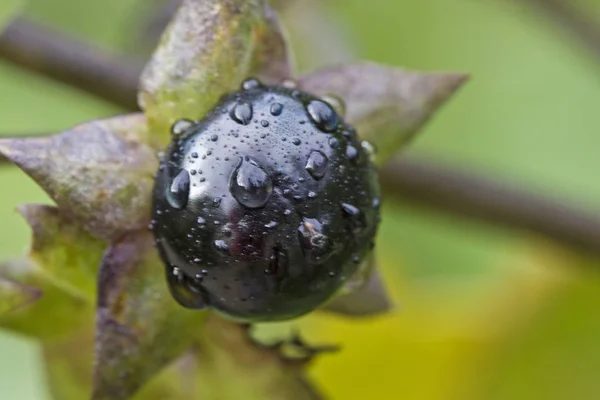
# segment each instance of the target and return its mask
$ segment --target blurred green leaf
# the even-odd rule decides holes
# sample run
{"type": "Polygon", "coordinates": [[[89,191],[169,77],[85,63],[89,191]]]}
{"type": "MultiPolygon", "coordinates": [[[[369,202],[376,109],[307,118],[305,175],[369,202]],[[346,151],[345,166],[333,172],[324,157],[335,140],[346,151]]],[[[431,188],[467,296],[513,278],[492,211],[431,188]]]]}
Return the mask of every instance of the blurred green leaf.
{"type": "Polygon", "coordinates": [[[0,6],[0,32],[1,32],[3,25],[8,22],[11,18],[15,16],[22,7],[24,1],[20,0],[3,0],[0,6]]]}
{"type": "Polygon", "coordinates": [[[33,237],[30,256],[43,270],[45,274],[67,290],[87,299],[91,303],[95,303],[97,273],[103,253],[107,245],[104,241],[95,238],[71,221],[62,217],[59,210],[55,207],[40,205],[21,205],[18,209],[32,229],[33,237]]]}
{"type": "Polygon", "coordinates": [[[204,116],[223,94],[238,87],[242,81],[251,74],[259,76],[272,73],[286,75],[289,69],[284,41],[280,36],[275,18],[264,0],[184,0],[181,7],[163,35],[161,43],[141,76],[139,102],[148,116],[154,140],[164,145],[169,139],[169,129],[176,120],[181,118],[198,119],[204,116]]]}
{"type": "Polygon", "coordinates": [[[429,119],[463,83],[467,76],[463,74],[427,73],[411,71],[364,62],[358,64],[326,68],[301,78],[300,85],[305,90],[325,96],[333,95],[342,99],[346,105],[346,120],[353,124],[362,138],[374,144],[378,150],[375,158],[378,164],[383,163],[411,139],[429,119]]]}
{"type": "Polygon", "coordinates": [[[122,400],[127,399],[143,386],[153,375],[183,354],[191,345],[207,313],[185,309],[177,304],[168,291],[164,275],[164,267],[154,247],[154,242],[149,232],[141,231],[126,235],[112,245],[104,256],[99,274],[98,287],[98,303],[96,327],[96,349],[93,396],[93,400],[122,400]]]}
{"type": "Polygon", "coordinates": [[[305,361],[284,360],[281,355],[278,347],[269,348],[260,346],[251,340],[246,327],[211,315],[200,335],[198,350],[198,357],[203,367],[199,371],[197,379],[203,390],[203,398],[213,400],[237,399],[254,400],[274,399],[283,400],[317,400],[322,397],[309,385],[304,375],[305,361]]]}
{"type": "Polygon", "coordinates": [[[75,329],[67,334],[42,342],[42,355],[45,363],[47,385],[52,399],[89,399],[92,386],[92,371],[94,348],[94,340],[93,323],[89,323],[79,329],[75,329]]]}
{"type": "Polygon", "coordinates": [[[0,264],[0,282],[4,282],[1,286],[3,290],[0,294],[0,303],[15,305],[10,310],[5,307],[4,313],[0,315],[0,327],[43,340],[61,335],[86,322],[91,323],[93,304],[46,275],[43,270],[29,260],[12,260],[0,264]],[[15,293],[16,285],[25,291],[17,296],[15,293]],[[11,282],[12,287],[7,288],[5,282],[11,282]],[[19,298],[24,301],[16,302],[19,298]]]}
{"type": "Polygon", "coordinates": [[[140,113],[125,116],[89,122],[52,137],[15,139],[0,139],[0,153],[11,160],[36,181],[56,202],[61,213],[82,223],[85,228],[97,237],[111,239],[130,229],[138,229],[148,224],[150,212],[150,195],[153,182],[153,174],[157,169],[158,161],[154,151],[144,143],[146,131],[145,119],[140,113]]]}
{"type": "Polygon", "coordinates": [[[18,311],[18,309],[27,305],[37,300],[41,294],[41,290],[15,282],[4,278],[0,276],[0,317],[10,313],[18,311]]]}
{"type": "Polygon", "coordinates": [[[503,343],[503,351],[499,353],[495,360],[496,373],[486,380],[482,397],[490,400],[511,399],[540,399],[555,400],[578,399],[591,399],[600,397],[600,386],[597,373],[600,368],[600,319],[596,316],[600,302],[600,275],[596,272],[599,266],[598,260],[592,261],[576,256],[566,268],[576,271],[582,267],[590,270],[573,279],[545,303],[538,312],[531,316],[526,326],[503,343]]]}
{"type": "MultiPolygon", "coordinates": [[[[92,322],[96,291],[95,284],[99,264],[106,245],[103,241],[92,237],[72,221],[62,216],[57,208],[51,206],[33,205],[23,205],[18,208],[32,228],[33,241],[28,259],[9,261],[0,265],[0,278],[10,282],[28,290],[37,292],[37,296],[21,306],[0,317],[0,326],[45,340],[70,331],[79,325],[92,322]]],[[[5,298],[3,293],[0,298],[5,298]]]]}

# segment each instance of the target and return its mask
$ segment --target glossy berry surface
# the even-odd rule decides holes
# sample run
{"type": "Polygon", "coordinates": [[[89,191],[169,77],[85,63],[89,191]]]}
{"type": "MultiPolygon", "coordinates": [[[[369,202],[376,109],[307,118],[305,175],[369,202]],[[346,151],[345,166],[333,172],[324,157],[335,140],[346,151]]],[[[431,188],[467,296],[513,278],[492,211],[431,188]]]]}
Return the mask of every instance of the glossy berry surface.
{"type": "Polygon", "coordinates": [[[163,157],[154,188],[152,227],[160,254],[165,264],[168,283],[174,298],[185,307],[196,308],[209,307],[227,316],[243,321],[269,321],[293,318],[319,307],[354,275],[372,246],[379,219],[379,189],[376,173],[367,151],[370,147],[361,144],[354,131],[328,103],[305,92],[282,86],[267,86],[251,79],[244,82],[240,91],[226,95],[203,120],[196,122],[182,120],[173,125],[173,140],[163,157]]]}

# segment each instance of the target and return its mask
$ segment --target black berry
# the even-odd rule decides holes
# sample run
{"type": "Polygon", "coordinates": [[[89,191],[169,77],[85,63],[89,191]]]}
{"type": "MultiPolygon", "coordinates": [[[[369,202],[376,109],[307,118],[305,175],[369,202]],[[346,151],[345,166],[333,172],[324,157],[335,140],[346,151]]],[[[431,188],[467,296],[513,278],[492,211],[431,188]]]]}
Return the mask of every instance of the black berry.
{"type": "Polygon", "coordinates": [[[305,92],[282,86],[266,86],[253,79],[244,82],[241,91],[226,95],[204,119],[198,122],[182,121],[173,126],[173,141],[165,153],[155,182],[152,226],[160,254],[166,266],[167,281],[175,299],[184,306],[191,308],[211,308],[227,316],[244,321],[265,321],[289,319],[309,312],[325,302],[356,272],[371,247],[379,219],[379,189],[375,170],[354,132],[328,103],[305,92]]]}

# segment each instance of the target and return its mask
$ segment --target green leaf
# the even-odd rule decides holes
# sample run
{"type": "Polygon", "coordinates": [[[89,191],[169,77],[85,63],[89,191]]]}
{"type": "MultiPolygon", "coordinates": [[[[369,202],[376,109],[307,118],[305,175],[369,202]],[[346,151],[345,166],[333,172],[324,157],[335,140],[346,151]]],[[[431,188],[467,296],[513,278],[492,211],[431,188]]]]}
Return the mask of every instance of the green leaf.
{"type": "Polygon", "coordinates": [[[18,0],[3,0],[0,5],[0,32],[1,32],[3,25],[8,22],[15,16],[16,16],[19,11],[22,7],[24,1],[18,0]]]}
{"type": "Polygon", "coordinates": [[[182,118],[201,119],[223,94],[238,87],[243,80],[252,74],[263,77],[267,74],[274,79],[289,75],[289,69],[285,41],[281,36],[274,14],[263,0],[184,0],[179,10],[163,35],[161,42],[143,73],[140,82],[139,104],[148,116],[154,140],[163,144],[168,143],[170,126],[177,120],[182,118]]]}
{"type": "Polygon", "coordinates": [[[211,315],[201,332],[198,348],[198,357],[202,366],[197,377],[200,386],[206,399],[233,399],[256,400],[270,399],[287,400],[316,400],[322,397],[310,386],[304,376],[306,364],[304,361],[296,362],[282,357],[278,346],[270,348],[258,345],[250,339],[247,329],[243,326],[227,320],[211,315]]]}
{"type": "Polygon", "coordinates": [[[8,314],[16,312],[21,308],[26,306],[36,301],[41,296],[41,292],[39,289],[6,279],[0,276],[0,318],[8,314]]]}
{"type": "Polygon", "coordinates": [[[113,239],[129,229],[138,229],[147,225],[149,221],[151,192],[153,183],[153,175],[158,167],[158,160],[153,150],[145,143],[146,127],[145,118],[140,113],[104,120],[89,122],[52,137],[0,139],[0,153],[16,164],[29,175],[53,198],[62,214],[80,223],[97,238],[113,239]]]}
{"type": "Polygon", "coordinates": [[[0,313],[0,327],[25,335],[44,340],[65,334],[76,326],[91,322],[93,305],[51,279],[37,266],[32,261],[24,259],[8,261],[0,264],[0,304],[3,309],[0,313]]]}
{"type": "MultiPolygon", "coordinates": [[[[0,326],[45,340],[60,335],[78,326],[92,323],[96,289],[95,284],[98,267],[107,243],[91,236],[71,220],[62,216],[57,208],[51,206],[35,205],[19,206],[19,210],[32,228],[33,238],[29,259],[0,263],[0,279],[10,282],[29,292],[35,291],[37,295],[29,301],[0,317],[0,326]]],[[[5,302],[10,293],[4,291],[0,293],[0,303],[5,302]]]]}
{"type": "Polygon", "coordinates": [[[597,311],[600,304],[600,277],[597,272],[600,263],[596,260],[587,260],[577,255],[572,258],[572,262],[564,265],[565,271],[576,271],[581,273],[564,282],[561,288],[547,301],[528,315],[525,323],[513,336],[501,343],[502,347],[494,359],[494,369],[487,374],[488,379],[479,381],[484,390],[478,397],[492,400],[511,399],[544,399],[553,400],[576,399],[591,399],[600,397],[597,372],[600,367],[600,345],[598,341],[600,334],[600,320],[597,316],[597,311]]]}
{"type": "Polygon", "coordinates": [[[94,342],[93,321],[89,323],[77,330],[73,330],[67,334],[51,340],[47,340],[42,343],[42,352],[48,388],[52,399],[89,399],[92,386],[92,371],[94,348],[94,342]]]}
{"type": "Polygon", "coordinates": [[[101,259],[107,243],[93,237],[76,224],[64,217],[56,207],[32,204],[19,206],[18,210],[24,217],[32,229],[33,237],[30,258],[35,261],[49,278],[54,280],[68,291],[75,293],[80,297],[85,298],[91,303],[95,303],[96,291],[96,280],[101,259]]]}
{"type": "Polygon", "coordinates": [[[117,400],[128,399],[161,369],[182,355],[191,345],[197,332],[202,326],[206,313],[185,309],[175,302],[167,289],[163,266],[154,247],[154,242],[149,232],[143,231],[126,235],[112,245],[103,259],[99,276],[98,291],[98,304],[96,326],[96,354],[93,396],[94,400],[117,400]]]}
{"type": "Polygon", "coordinates": [[[354,125],[362,138],[373,143],[378,150],[375,160],[378,164],[382,164],[411,139],[431,117],[465,81],[468,76],[461,74],[429,73],[410,71],[364,62],[358,64],[326,68],[301,78],[300,85],[302,89],[324,96],[334,95],[342,99],[346,105],[346,120],[354,125]]]}

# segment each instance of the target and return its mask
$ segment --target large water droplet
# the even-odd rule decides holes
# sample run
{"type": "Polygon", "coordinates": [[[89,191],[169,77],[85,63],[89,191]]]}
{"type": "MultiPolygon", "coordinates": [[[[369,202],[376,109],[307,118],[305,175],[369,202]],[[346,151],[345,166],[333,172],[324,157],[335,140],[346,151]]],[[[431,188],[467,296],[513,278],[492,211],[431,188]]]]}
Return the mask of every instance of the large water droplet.
{"type": "Polygon", "coordinates": [[[174,298],[183,306],[189,308],[198,309],[205,308],[207,304],[206,299],[206,295],[201,286],[201,282],[193,279],[182,273],[179,269],[167,267],[167,279],[170,291],[174,298]]]}
{"type": "Polygon", "coordinates": [[[181,170],[173,179],[170,186],[166,191],[166,198],[168,202],[172,207],[176,209],[180,209],[184,208],[187,204],[189,195],[190,183],[190,179],[189,174],[187,170],[181,170]]]}
{"type": "Polygon", "coordinates": [[[353,146],[352,145],[348,145],[346,149],[346,157],[351,161],[355,163],[358,159],[359,154],[357,149],[353,146]]]}
{"type": "Polygon", "coordinates": [[[229,247],[225,241],[223,240],[216,240],[214,243],[216,248],[221,251],[224,252],[228,252],[229,247]]]}
{"type": "Polygon", "coordinates": [[[270,107],[270,113],[274,116],[278,116],[282,113],[283,109],[283,105],[280,103],[273,103],[270,107]]]}
{"type": "Polygon", "coordinates": [[[313,150],[310,154],[306,163],[305,168],[312,178],[318,181],[323,178],[328,168],[328,159],[325,154],[317,150],[313,150]]]}
{"type": "Polygon", "coordinates": [[[365,140],[361,142],[361,147],[366,151],[370,158],[374,157],[376,155],[377,151],[375,145],[368,141],[365,140]]]}
{"type": "Polygon", "coordinates": [[[323,233],[323,226],[318,220],[311,218],[303,218],[303,219],[298,229],[299,240],[306,257],[313,263],[324,263],[336,250],[335,243],[323,233]]]}
{"type": "Polygon", "coordinates": [[[244,103],[238,103],[232,110],[230,115],[232,119],[241,124],[246,125],[250,123],[253,115],[253,111],[251,103],[242,102],[244,103]]]}
{"type": "Polygon", "coordinates": [[[171,132],[172,136],[177,137],[183,134],[183,133],[194,125],[194,123],[192,120],[184,119],[180,119],[173,124],[171,128],[171,132]]]}
{"type": "Polygon", "coordinates": [[[230,191],[233,197],[242,205],[248,208],[259,208],[265,205],[269,199],[273,191],[273,184],[271,176],[260,166],[256,160],[246,157],[246,159],[242,159],[240,163],[231,176],[230,185],[230,191]]]}
{"type": "Polygon", "coordinates": [[[333,107],[338,114],[343,116],[346,112],[346,107],[345,103],[339,96],[332,94],[328,94],[322,97],[323,100],[333,107]]]}
{"type": "Polygon", "coordinates": [[[350,228],[352,232],[356,234],[361,232],[366,226],[366,222],[363,213],[356,207],[350,204],[346,203],[340,203],[343,210],[344,214],[348,219],[348,223],[350,228]]]}
{"type": "Polygon", "coordinates": [[[319,100],[312,100],[307,106],[307,110],[309,115],[318,128],[326,132],[331,132],[337,127],[338,123],[338,117],[336,113],[331,106],[323,101],[319,100]]]}
{"type": "Polygon", "coordinates": [[[245,90],[249,90],[257,88],[261,85],[260,81],[255,78],[248,78],[250,79],[246,79],[242,84],[242,89],[245,90]]]}
{"type": "Polygon", "coordinates": [[[381,201],[380,198],[377,197],[372,200],[372,207],[375,209],[379,209],[381,205],[381,201]]]}

